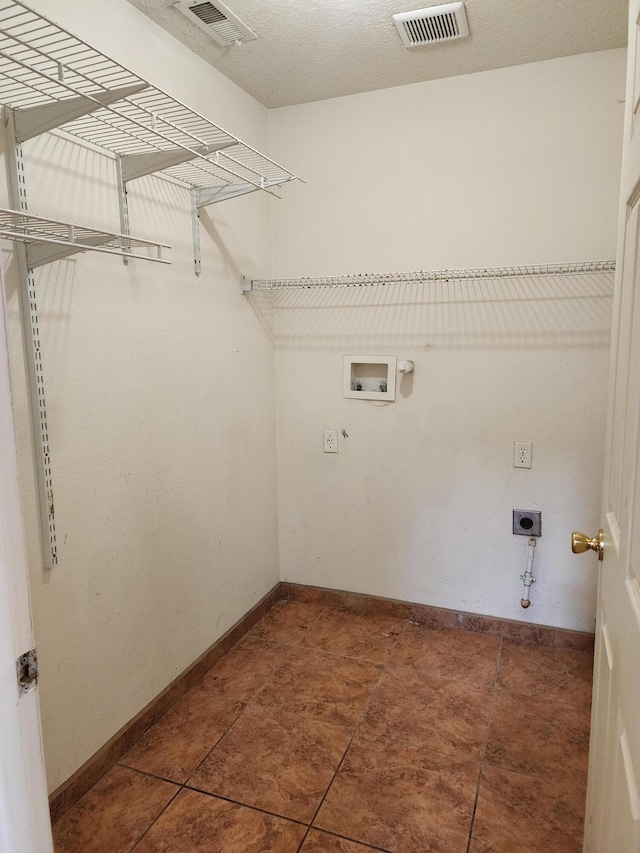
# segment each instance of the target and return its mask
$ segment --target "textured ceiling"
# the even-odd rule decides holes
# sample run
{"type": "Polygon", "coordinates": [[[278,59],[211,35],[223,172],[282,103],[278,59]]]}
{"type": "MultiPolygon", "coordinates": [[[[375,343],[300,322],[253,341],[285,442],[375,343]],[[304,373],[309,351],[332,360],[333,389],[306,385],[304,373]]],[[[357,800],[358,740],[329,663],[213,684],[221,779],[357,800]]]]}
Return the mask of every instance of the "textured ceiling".
{"type": "Polygon", "coordinates": [[[406,50],[390,18],[392,13],[438,5],[431,0],[403,1],[392,0],[225,0],[227,6],[257,34],[259,39],[241,46],[221,47],[173,7],[174,0],[128,0],[130,2],[267,107],[277,107],[576,54],[626,46],[627,0],[465,0],[471,36],[465,40],[406,50]]]}

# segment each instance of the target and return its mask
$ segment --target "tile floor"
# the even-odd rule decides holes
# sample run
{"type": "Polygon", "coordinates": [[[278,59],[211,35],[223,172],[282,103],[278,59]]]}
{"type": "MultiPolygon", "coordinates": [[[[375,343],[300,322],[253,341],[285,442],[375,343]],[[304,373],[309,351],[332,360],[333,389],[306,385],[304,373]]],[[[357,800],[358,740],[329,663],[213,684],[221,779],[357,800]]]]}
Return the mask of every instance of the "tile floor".
{"type": "Polygon", "coordinates": [[[592,660],[590,653],[562,648],[519,644],[493,635],[453,629],[436,629],[385,616],[362,615],[305,602],[280,602],[106,774],[54,827],[55,853],[335,853],[580,853],[587,766],[592,660]]]}

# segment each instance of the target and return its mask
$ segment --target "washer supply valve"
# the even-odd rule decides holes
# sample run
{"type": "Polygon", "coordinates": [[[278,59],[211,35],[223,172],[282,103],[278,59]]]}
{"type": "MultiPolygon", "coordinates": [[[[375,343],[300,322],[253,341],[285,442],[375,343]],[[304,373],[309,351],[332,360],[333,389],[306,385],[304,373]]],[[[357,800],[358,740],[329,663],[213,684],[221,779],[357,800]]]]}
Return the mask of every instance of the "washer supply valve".
{"type": "Polygon", "coordinates": [[[535,537],[531,537],[527,540],[529,545],[526,570],[524,574],[520,575],[520,578],[524,583],[523,595],[521,599],[521,606],[526,609],[530,606],[530,602],[529,598],[531,585],[537,581],[533,576],[532,570],[534,555],[537,540],[535,537]]]}

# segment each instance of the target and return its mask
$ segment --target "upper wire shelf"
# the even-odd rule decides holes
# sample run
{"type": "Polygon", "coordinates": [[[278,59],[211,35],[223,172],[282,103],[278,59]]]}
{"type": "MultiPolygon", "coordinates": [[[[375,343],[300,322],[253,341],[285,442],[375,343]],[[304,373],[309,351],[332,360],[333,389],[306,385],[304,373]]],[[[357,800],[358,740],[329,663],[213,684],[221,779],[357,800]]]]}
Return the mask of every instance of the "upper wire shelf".
{"type": "Polygon", "coordinates": [[[434,270],[426,271],[385,273],[380,274],[370,273],[341,276],[336,276],[254,280],[243,282],[243,291],[269,291],[290,288],[341,287],[354,287],[454,281],[470,281],[488,279],[499,279],[615,272],[616,260],[607,260],[552,264],[530,265],[434,270]]]}
{"type": "Polygon", "coordinates": [[[28,267],[34,268],[77,252],[94,251],[119,255],[126,258],[138,258],[167,264],[170,262],[162,258],[162,248],[171,248],[166,244],[92,228],[77,224],[47,218],[0,207],[0,238],[17,240],[28,244],[28,267]],[[142,254],[131,249],[151,249],[154,254],[142,254]]]}
{"type": "Polygon", "coordinates": [[[246,191],[263,190],[294,180],[297,176],[201,115],[17,0],[0,1],[0,103],[13,109],[27,136],[55,126],[80,139],[123,157],[181,150],[186,161],[160,170],[195,188],[204,188],[246,185],[246,191]],[[82,101],[93,108],[90,114],[73,113],[74,105],[82,101]],[[43,127],[43,121],[51,112],[65,119],[43,127]]]}

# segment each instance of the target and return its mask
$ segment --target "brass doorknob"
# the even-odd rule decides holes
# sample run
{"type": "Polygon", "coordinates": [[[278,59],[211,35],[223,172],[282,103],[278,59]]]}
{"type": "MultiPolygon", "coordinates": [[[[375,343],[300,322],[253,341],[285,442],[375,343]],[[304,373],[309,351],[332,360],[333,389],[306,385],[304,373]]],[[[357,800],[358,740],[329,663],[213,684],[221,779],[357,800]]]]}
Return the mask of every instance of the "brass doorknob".
{"type": "Polygon", "coordinates": [[[588,549],[597,552],[599,561],[603,560],[604,552],[604,534],[601,528],[597,537],[592,539],[579,532],[573,532],[571,539],[572,552],[576,554],[585,553],[588,549]]]}

